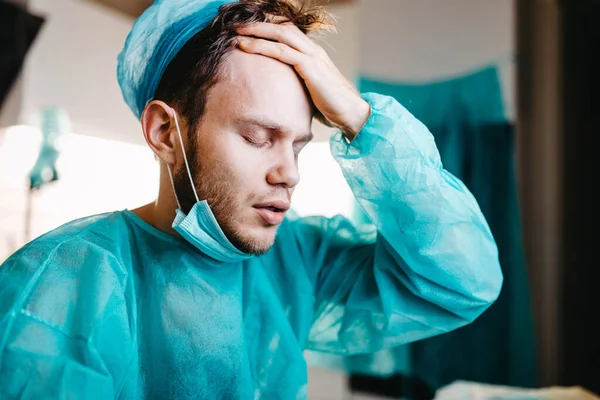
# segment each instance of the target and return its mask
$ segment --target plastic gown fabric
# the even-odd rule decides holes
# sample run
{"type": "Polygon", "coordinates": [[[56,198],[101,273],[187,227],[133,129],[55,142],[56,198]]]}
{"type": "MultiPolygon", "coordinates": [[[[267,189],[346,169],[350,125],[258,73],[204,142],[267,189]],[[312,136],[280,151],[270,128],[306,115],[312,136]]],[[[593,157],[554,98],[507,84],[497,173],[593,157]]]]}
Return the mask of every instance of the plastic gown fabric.
{"type": "Polygon", "coordinates": [[[363,95],[372,105],[372,116],[351,144],[338,133],[331,139],[331,149],[358,201],[378,229],[358,230],[344,217],[288,217],[280,226],[274,246],[267,254],[236,263],[221,263],[211,260],[185,241],[157,230],[127,210],[79,219],[34,240],[0,266],[0,398],[7,399],[75,398],[80,399],[141,399],[301,399],[307,396],[307,372],[303,349],[345,354],[370,352],[440,334],[472,322],[497,298],[502,282],[495,242],[474,198],[459,180],[443,169],[432,137],[425,127],[392,98],[371,94],[363,95]]]}

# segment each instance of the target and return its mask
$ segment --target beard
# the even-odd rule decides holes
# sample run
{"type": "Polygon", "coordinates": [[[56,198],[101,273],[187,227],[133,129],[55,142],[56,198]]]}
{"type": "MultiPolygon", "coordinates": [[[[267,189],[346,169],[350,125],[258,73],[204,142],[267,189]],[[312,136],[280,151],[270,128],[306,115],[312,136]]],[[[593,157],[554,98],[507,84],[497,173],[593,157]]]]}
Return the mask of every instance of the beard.
{"type": "MultiPolygon", "coordinates": [[[[196,140],[190,140],[190,149],[187,153],[187,158],[198,197],[200,201],[206,200],[215,218],[226,237],[237,249],[247,254],[262,255],[269,251],[274,241],[260,241],[240,229],[240,221],[242,210],[236,201],[239,197],[239,189],[242,185],[229,170],[223,166],[214,165],[209,167],[203,164],[198,156],[196,140]]],[[[197,201],[193,191],[186,167],[183,165],[174,172],[174,187],[179,200],[182,211],[188,214],[197,201]]]]}

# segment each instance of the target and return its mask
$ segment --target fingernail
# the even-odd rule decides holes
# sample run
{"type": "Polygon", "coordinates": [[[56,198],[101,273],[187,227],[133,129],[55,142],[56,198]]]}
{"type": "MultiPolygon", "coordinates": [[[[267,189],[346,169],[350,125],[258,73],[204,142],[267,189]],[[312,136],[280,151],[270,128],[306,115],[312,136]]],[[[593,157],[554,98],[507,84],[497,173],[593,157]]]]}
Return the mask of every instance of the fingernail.
{"type": "Polygon", "coordinates": [[[238,37],[236,40],[236,45],[239,47],[243,46],[248,43],[248,39],[244,37],[238,37]]]}

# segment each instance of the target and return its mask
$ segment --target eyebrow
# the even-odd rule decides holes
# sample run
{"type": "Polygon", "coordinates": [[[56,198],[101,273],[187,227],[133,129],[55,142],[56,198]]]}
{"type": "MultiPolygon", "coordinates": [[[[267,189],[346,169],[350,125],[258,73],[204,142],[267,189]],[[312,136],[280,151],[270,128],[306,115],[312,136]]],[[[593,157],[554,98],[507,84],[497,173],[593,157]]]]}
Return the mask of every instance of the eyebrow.
{"type": "MultiPolygon", "coordinates": [[[[292,136],[292,132],[287,128],[270,119],[262,117],[241,117],[235,119],[236,123],[243,125],[253,125],[269,131],[273,131],[282,133],[288,135],[292,136]]],[[[314,138],[313,132],[309,132],[304,134],[297,139],[298,142],[311,142],[314,138]]]]}

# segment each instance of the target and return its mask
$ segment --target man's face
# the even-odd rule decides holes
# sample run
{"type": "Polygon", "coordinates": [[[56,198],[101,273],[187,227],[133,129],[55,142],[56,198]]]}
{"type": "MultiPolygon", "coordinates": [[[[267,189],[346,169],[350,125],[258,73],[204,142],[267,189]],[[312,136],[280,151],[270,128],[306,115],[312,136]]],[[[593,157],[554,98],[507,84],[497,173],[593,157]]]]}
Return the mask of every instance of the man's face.
{"type": "MultiPolygon", "coordinates": [[[[210,91],[204,114],[197,130],[193,149],[188,149],[193,177],[200,200],[207,200],[224,233],[235,246],[246,253],[261,254],[267,251],[274,242],[276,231],[289,207],[293,191],[299,180],[297,161],[298,154],[311,139],[312,105],[301,79],[290,66],[266,57],[247,54],[235,49],[224,62],[222,78],[210,91]]],[[[190,196],[189,181],[185,167],[180,166],[176,173],[177,192],[190,196]]]]}

